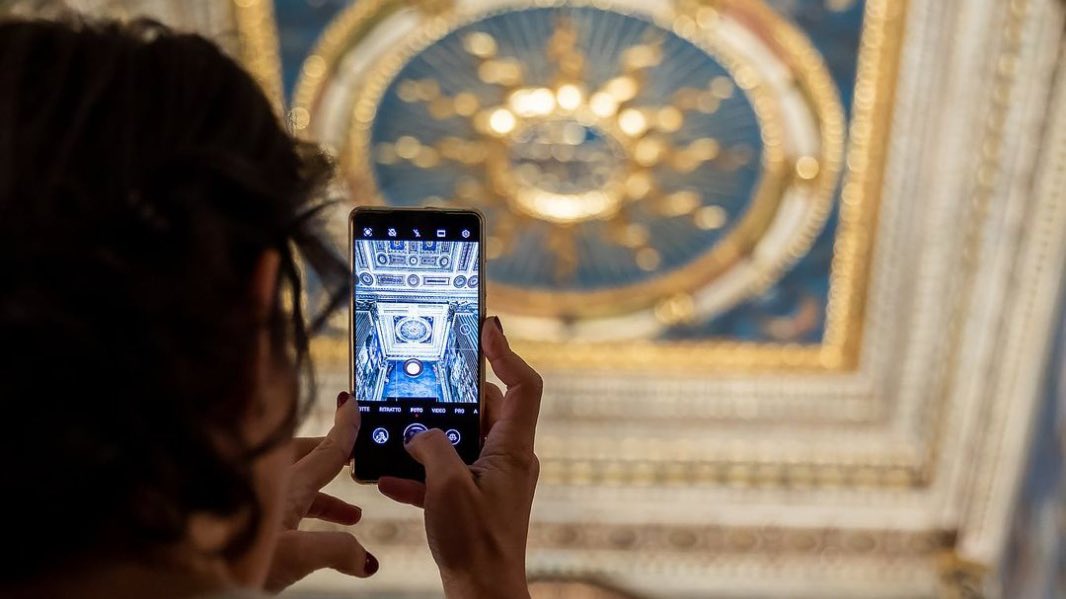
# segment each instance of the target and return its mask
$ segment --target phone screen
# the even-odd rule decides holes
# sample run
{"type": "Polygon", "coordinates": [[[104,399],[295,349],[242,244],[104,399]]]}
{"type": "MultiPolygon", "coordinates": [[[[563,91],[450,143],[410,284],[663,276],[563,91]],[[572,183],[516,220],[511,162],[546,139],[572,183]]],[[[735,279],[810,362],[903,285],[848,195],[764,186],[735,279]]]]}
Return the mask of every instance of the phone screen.
{"type": "Polygon", "coordinates": [[[473,463],[480,451],[481,384],[484,367],[479,343],[483,300],[480,214],[471,211],[355,209],[351,217],[352,284],[351,323],[351,387],[361,412],[361,427],[356,443],[353,477],[366,483],[387,475],[423,480],[424,469],[404,451],[405,439],[431,428],[441,429],[466,463],[473,463]]]}

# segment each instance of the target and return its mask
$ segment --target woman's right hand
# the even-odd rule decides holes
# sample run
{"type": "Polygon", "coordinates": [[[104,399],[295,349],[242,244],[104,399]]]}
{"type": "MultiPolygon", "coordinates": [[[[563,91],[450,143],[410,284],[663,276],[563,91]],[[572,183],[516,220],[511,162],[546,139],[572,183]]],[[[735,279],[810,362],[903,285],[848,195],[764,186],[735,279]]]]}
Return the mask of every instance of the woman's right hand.
{"type": "Polygon", "coordinates": [[[426,468],[426,483],[388,477],[381,478],[378,485],[383,494],[397,501],[423,507],[430,549],[440,570],[447,598],[516,598],[529,597],[525,574],[525,556],[531,506],[539,472],[539,464],[534,453],[534,439],[543,385],[541,377],[511,349],[497,318],[487,319],[482,331],[482,344],[485,355],[497,376],[507,387],[506,394],[490,382],[486,387],[485,399],[487,436],[479,459],[470,467],[464,463],[441,430],[431,429],[412,438],[406,445],[407,451],[426,468]]]}

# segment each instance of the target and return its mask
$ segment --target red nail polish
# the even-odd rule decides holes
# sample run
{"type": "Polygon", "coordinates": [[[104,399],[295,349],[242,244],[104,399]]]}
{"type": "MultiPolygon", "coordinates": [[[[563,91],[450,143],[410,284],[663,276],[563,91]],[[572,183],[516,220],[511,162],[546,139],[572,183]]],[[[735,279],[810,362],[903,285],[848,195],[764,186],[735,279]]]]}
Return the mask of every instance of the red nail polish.
{"type": "Polygon", "coordinates": [[[502,335],[504,332],[502,324],[499,318],[493,315],[492,320],[492,321],[495,326],[502,335]]]}
{"type": "Polygon", "coordinates": [[[379,564],[377,559],[371,554],[367,552],[364,565],[364,570],[367,576],[370,576],[377,572],[379,568],[379,564]]]}
{"type": "Polygon", "coordinates": [[[345,403],[350,396],[347,392],[342,391],[338,395],[336,400],[338,409],[345,403]]]}

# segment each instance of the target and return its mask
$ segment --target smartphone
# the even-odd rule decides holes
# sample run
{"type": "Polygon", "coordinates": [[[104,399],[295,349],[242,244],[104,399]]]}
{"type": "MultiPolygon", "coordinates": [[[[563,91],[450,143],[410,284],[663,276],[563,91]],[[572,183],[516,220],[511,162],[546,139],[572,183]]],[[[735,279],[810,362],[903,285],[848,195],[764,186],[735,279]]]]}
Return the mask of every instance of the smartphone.
{"type": "Polygon", "coordinates": [[[362,424],[355,445],[352,477],[360,483],[373,483],[385,475],[424,481],[424,470],[404,449],[405,440],[430,428],[442,429],[465,463],[472,463],[480,454],[484,363],[480,342],[484,305],[483,216],[474,210],[357,208],[350,213],[349,226],[352,288],[350,310],[350,392],[358,401],[362,424]]]}

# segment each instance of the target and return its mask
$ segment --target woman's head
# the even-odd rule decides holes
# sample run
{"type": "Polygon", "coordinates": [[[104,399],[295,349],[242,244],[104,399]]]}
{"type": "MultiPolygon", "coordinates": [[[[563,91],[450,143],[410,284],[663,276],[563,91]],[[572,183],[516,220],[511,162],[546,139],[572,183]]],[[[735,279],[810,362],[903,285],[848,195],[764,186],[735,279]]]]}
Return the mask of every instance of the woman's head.
{"type": "Polygon", "coordinates": [[[298,251],[329,285],[342,280],[343,268],[311,229],[315,198],[328,176],[328,161],[284,132],[268,100],[242,69],[201,36],[173,33],[153,23],[73,25],[40,22],[0,22],[0,334],[7,356],[0,360],[0,396],[8,429],[0,438],[5,464],[5,499],[15,515],[7,544],[21,550],[0,565],[0,583],[30,577],[70,562],[160,554],[186,540],[190,524],[203,516],[241,523],[218,549],[229,556],[247,553],[271,510],[269,470],[261,458],[286,443],[299,414],[295,371],[306,364],[307,330],[299,307],[298,251]]]}

